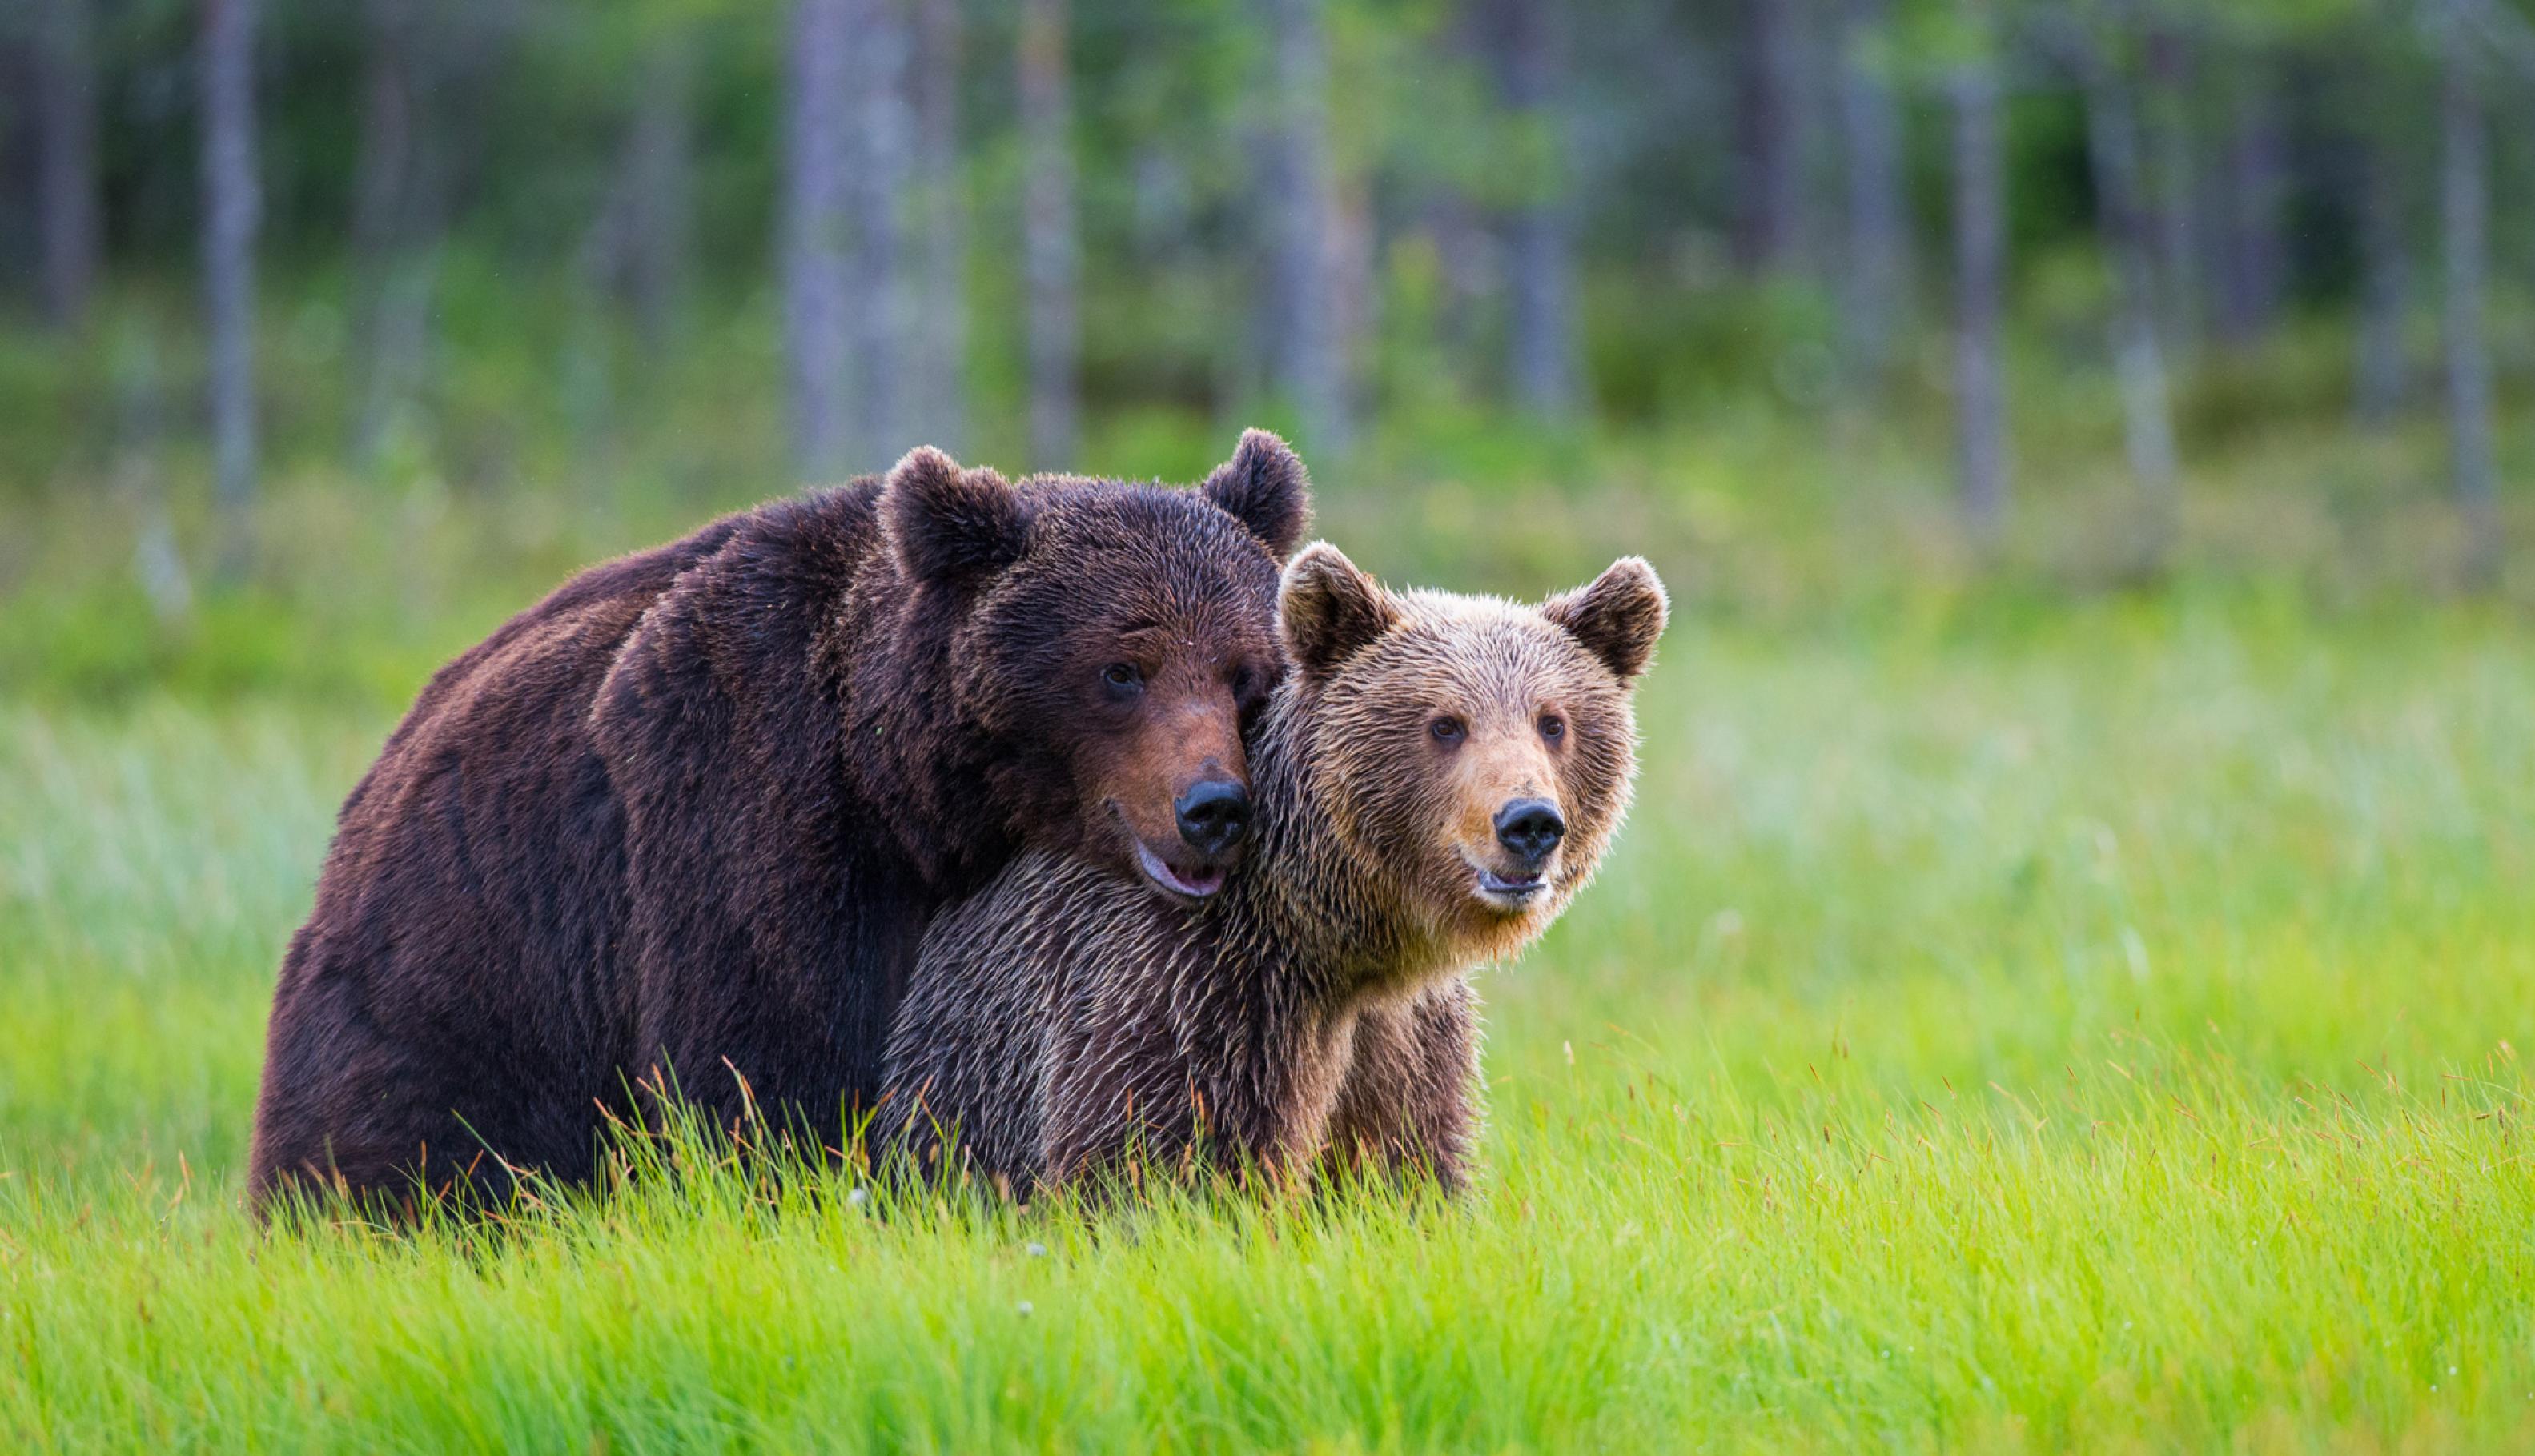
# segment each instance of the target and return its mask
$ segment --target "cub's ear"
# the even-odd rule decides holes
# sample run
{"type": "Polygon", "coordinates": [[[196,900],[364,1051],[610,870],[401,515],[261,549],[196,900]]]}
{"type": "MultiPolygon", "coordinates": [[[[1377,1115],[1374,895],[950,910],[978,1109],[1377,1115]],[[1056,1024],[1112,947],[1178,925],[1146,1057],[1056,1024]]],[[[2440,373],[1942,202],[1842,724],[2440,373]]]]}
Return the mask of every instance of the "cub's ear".
{"type": "Polygon", "coordinates": [[[1564,628],[1625,682],[1644,672],[1668,618],[1668,599],[1656,573],[1642,557],[1622,557],[1588,585],[1557,596],[1543,604],[1542,613],[1550,621],[1564,628]]]}
{"type": "Polygon", "coordinates": [[[963,471],[947,454],[928,446],[910,451],[889,473],[881,498],[882,528],[904,572],[922,581],[968,582],[1011,565],[1024,549],[1030,513],[1018,492],[995,471],[983,468],[963,471]]]}
{"type": "Polygon", "coordinates": [[[1200,488],[1209,501],[1247,525],[1280,561],[1291,554],[1309,522],[1310,509],[1308,473],[1299,458],[1283,441],[1268,431],[1253,429],[1244,432],[1233,457],[1212,472],[1200,488]]]}
{"type": "Polygon", "coordinates": [[[1289,657],[1308,679],[1331,673],[1351,655],[1376,640],[1393,625],[1397,617],[1388,594],[1374,579],[1355,567],[1337,548],[1324,541],[1306,546],[1284,569],[1279,589],[1278,620],[1289,657]]]}

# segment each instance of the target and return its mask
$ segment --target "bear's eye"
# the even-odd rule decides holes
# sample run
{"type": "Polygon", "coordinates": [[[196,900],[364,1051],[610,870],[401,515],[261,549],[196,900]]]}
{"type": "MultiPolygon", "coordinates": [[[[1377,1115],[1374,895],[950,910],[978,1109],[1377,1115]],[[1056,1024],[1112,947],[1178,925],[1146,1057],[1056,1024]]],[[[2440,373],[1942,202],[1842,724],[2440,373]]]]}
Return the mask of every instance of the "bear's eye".
{"type": "Polygon", "coordinates": [[[1102,671],[1102,681],[1108,688],[1122,695],[1132,693],[1140,689],[1143,683],[1143,675],[1140,669],[1133,664],[1121,662],[1111,664],[1102,671]]]}
{"type": "Polygon", "coordinates": [[[1430,735],[1439,742],[1450,745],[1458,743],[1466,737],[1467,725],[1459,718],[1448,715],[1435,718],[1429,725],[1430,735]]]}
{"type": "Polygon", "coordinates": [[[1542,715],[1538,722],[1538,731],[1544,739],[1553,743],[1562,739],[1566,731],[1566,725],[1563,719],[1555,713],[1542,715]]]}

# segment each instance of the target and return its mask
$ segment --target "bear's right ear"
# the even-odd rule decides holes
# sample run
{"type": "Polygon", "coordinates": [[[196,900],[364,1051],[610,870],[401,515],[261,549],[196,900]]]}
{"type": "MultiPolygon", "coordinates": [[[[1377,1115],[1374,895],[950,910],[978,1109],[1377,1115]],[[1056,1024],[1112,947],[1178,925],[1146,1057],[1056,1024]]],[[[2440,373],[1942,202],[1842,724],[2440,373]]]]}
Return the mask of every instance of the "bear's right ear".
{"type": "Polygon", "coordinates": [[[1284,570],[1279,589],[1278,619],[1288,655],[1307,678],[1326,677],[1350,656],[1382,637],[1397,620],[1388,593],[1333,546],[1322,540],[1305,547],[1284,570]]]}
{"type": "Polygon", "coordinates": [[[904,572],[923,581],[966,582],[1010,566],[1024,550],[1030,514],[1017,490],[992,469],[962,470],[947,454],[928,446],[910,451],[890,472],[880,501],[884,532],[904,572]]]}
{"type": "Polygon", "coordinates": [[[1645,672],[1668,618],[1668,598],[1657,575],[1643,558],[1632,556],[1619,559],[1590,584],[1556,596],[1542,605],[1542,615],[1569,632],[1626,684],[1645,672]]]}
{"type": "Polygon", "coordinates": [[[1232,459],[1215,469],[1200,488],[1209,501],[1247,525],[1280,562],[1291,553],[1308,523],[1310,513],[1308,473],[1297,455],[1280,438],[1263,429],[1245,430],[1232,459]]]}

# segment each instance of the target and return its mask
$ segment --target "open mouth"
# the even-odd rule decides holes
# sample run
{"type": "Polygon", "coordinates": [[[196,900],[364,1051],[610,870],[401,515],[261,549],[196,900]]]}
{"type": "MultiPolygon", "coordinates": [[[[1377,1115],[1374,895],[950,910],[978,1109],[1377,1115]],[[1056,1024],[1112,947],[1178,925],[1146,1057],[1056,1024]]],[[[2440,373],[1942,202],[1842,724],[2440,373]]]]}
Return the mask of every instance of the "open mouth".
{"type": "Polygon", "coordinates": [[[1212,867],[1185,872],[1174,868],[1146,847],[1140,838],[1132,836],[1141,869],[1153,882],[1167,891],[1193,899],[1202,899],[1216,893],[1225,882],[1226,873],[1222,868],[1212,867]]]}
{"type": "Polygon", "coordinates": [[[1151,850],[1128,820],[1122,808],[1113,800],[1106,804],[1121,831],[1134,848],[1140,868],[1154,885],[1170,894],[1190,899],[1205,899],[1220,890],[1226,880],[1226,870],[1220,866],[1184,871],[1172,866],[1151,850]]]}
{"type": "Polygon", "coordinates": [[[1523,906],[1548,886],[1545,875],[1537,872],[1516,876],[1504,875],[1474,862],[1468,862],[1476,877],[1478,897],[1501,908],[1517,908],[1523,906]]]}

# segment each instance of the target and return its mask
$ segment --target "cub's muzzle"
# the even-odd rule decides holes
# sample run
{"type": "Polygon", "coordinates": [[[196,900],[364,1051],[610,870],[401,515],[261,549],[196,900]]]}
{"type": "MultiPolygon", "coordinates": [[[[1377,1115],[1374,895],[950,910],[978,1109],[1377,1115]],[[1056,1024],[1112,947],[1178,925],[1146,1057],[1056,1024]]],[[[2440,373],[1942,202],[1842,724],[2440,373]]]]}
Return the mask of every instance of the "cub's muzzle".
{"type": "Polygon", "coordinates": [[[1537,869],[1554,853],[1566,834],[1566,823],[1556,805],[1544,799],[1526,798],[1510,801],[1500,809],[1493,821],[1497,841],[1525,868],[1537,869]]]}

